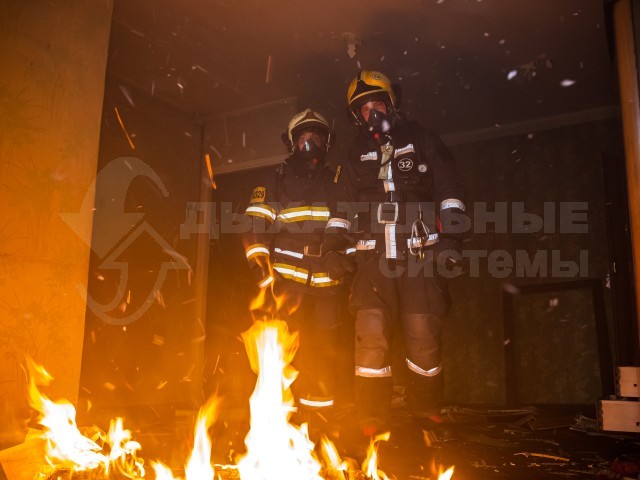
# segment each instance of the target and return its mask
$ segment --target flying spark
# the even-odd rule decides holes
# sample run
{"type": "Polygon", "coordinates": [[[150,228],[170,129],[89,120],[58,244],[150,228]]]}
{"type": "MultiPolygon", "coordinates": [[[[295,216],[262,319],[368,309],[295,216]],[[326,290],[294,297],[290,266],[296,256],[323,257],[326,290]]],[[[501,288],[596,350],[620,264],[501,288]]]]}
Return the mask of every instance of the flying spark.
{"type": "Polygon", "coordinates": [[[120,125],[127,139],[129,144],[134,151],[135,147],[132,141],[130,136],[127,131],[124,125],[118,110],[117,107],[114,107],[117,118],[120,125]]]}

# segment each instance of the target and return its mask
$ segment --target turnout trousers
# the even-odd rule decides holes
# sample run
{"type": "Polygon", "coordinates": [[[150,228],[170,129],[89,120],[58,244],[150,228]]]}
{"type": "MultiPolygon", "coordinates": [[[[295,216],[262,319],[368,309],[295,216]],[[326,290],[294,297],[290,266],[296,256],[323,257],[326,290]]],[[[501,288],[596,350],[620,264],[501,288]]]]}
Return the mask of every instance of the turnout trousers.
{"type": "Polygon", "coordinates": [[[341,367],[340,342],[339,333],[345,296],[341,294],[326,296],[318,296],[282,288],[275,290],[276,295],[283,294],[284,302],[279,308],[277,317],[286,321],[292,331],[299,331],[299,347],[293,362],[294,367],[300,372],[292,388],[299,405],[304,408],[317,409],[331,408],[334,404],[336,371],[341,367]]]}
{"type": "Polygon", "coordinates": [[[443,394],[443,377],[440,348],[442,318],[447,308],[447,297],[442,280],[428,273],[419,263],[428,261],[411,257],[407,260],[387,260],[383,253],[359,250],[356,254],[357,270],[353,283],[349,306],[355,316],[355,366],[354,395],[361,425],[386,424],[389,420],[392,389],[391,353],[390,349],[393,321],[399,321],[406,353],[405,361],[409,371],[409,381],[407,387],[409,407],[414,417],[428,417],[438,413],[443,394]]]}

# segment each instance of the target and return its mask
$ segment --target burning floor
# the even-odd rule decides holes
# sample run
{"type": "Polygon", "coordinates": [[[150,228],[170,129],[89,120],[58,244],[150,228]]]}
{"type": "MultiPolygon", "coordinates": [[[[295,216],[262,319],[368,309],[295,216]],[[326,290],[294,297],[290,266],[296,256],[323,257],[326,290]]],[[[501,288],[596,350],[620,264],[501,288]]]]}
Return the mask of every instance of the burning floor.
{"type": "Polygon", "coordinates": [[[629,473],[637,475],[640,471],[638,436],[600,433],[594,421],[573,411],[542,411],[534,408],[506,409],[452,407],[444,410],[450,422],[436,431],[424,432],[398,410],[389,432],[373,438],[357,452],[352,438],[345,434],[329,438],[316,433],[310,435],[306,424],[293,423],[294,401],[290,388],[297,374],[291,363],[297,348],[297,335],[290,333],[284,321],[255,322],[243,335],[252,370],[258,375],[250,401],[250,419],[227,414],[237,409],[233,405],[221,407],[230,400],[213,396],[201,406],[196,418],[185,415],[182,420],[136,428],[133,434],[121,418],[112,419],[106,432],[96,427],[77,428],[73,404],[63,401],[52,401],[42,391],[52,379],[43,367],[29,360],[29,404],[38,414],[39,429],[31,430],[25,443],[0,452],[0,459],[8,480],[120,480],[143,478],[163,480],[281,480],[346,480],[361,479],[384,480],[390,478],[426,480],[515,478],[519,479],[584,478],[613,479],[629,473]]]}
{"type": "MultiPolygon", "coordinates": [[[[211,456],[214,439],[210,435],[210,429],[218,419],[220,398],[212,395],[199,410],[193,431],[192,448],[182,468],[176,471],[159,460],[144,461],[141,456],[142,444],[133,438],[131,431],[124,428],[123,418],[112,419],[107,433],[95,428],[82,431],[76,426],[76,412],[73,405],[65,401],[53,401],[39,390],[54,380],[43,367],[28,359],[29,383],[29,404],[37,413],[41,430],[31,431],[22,448],[31,451],[30,467],[34,470],[29,472],[27,466],[11,461],[11,452],[4,452],[3,466],[9,480],[35,478],[39,480],[132,479],[151,477],[160,480],[201,480],[235,478],[246,480],[294,479],[299,480],[345,480],[359,478],[385,480],[390,477],[378,468],[379,444],[389,440],[389,432],[372,437],[362,464],[352,459],[342,458],[333,442],[323,435],[314,442],[310,437],[307,424],[296,425],[290,421],[295,409],[291,386],[298,374],[291,364],[298,345],[298,335],[290,332],[284,321],[258,321],[242,335],[252,368],[257,376],[256,386],[249,402],[251,415],[250,428],[244,439],[245,451],[241,453],[230,452],[229,464],[215,464],[211,456]]],[[[452,467],[436,476],[441,480],[448,480],[454,471],[452,467]]]]}

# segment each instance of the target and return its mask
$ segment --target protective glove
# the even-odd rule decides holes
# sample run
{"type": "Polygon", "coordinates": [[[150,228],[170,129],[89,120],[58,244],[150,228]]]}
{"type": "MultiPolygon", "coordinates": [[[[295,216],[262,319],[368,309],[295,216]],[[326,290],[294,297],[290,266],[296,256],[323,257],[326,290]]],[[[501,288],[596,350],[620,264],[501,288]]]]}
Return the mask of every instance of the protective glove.
{"type": "Polygon", "coordinates": [[[273,281],[273,277],[271,273],[271,269],[268,260],[260,258],[251,262],[250,268],[252,276],[255,282],[260,288],[264,288],[273,281]]]}
{"type": "Polygon", "coordinates": [[[352,258],[348,257],[346,254],[334,251],[332,251],[327,253],[322,257],[323,265],[331,279],[339,280],[349,273],[355,272],[355,264],[352,258]]]}

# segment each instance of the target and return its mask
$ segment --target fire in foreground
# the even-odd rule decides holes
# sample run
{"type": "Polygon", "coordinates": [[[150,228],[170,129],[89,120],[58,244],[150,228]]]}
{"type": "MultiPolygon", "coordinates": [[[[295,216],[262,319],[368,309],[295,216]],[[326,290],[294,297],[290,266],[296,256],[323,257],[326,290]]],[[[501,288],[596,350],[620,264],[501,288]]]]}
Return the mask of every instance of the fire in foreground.
{"type": "MultiPolygon", "coordinates": [[[[298,345],[298,335],[290,332],[284,321],[256,321],[252,327],[242,335],[252,368],[257,375],[256,386],[250,399],[251,427],[245,439],[247,453],[236,460],[236,465],[213,465],[210,458],[212,441],[207,432],[216,420],[219,399],[213,396],[200,409],[195,426],[193,450],[185,466],[185,480],[211,480],[222,478],[239,478],[246,480],[347,480],[366,477],[375,480],[388,480],[388,476],[378,468],[378,443],[389,439],[389,433],[372,438],[364,464],[359,471],[355,462],[341,459],[335,446],[329,439],[323,437],[317,446],[310,440],[306,424],[298,426],[290,422],[294,409],[294,399],[290,388],[298,373],[291,364],[298,345]]],[[[136,479],[145,477],[144,461],[137,455],[142,446],[133,440],[129,430],[124,430],[122,418],[112,420],[109,432],[105,435],[95,428],[96,434],[90,439],[78,430],[75,420],[75,408],[67,401],[54,402],[39,391],[38,385],[48,385],[52,378],[43,367],[28,359],[29,374],[29,404],[38,412],[45,448],[43,466],[38,476],[42,479],[66,478],[76,480],[88,478],[100,480],[122,478],[136,479]]],[[[151,462],[156,480],[177,480],[172,471],[160,462],[151,462]]],[[[438,476],[439,480],[449,480],[454,472],[453,467],[438,476]]]]}

